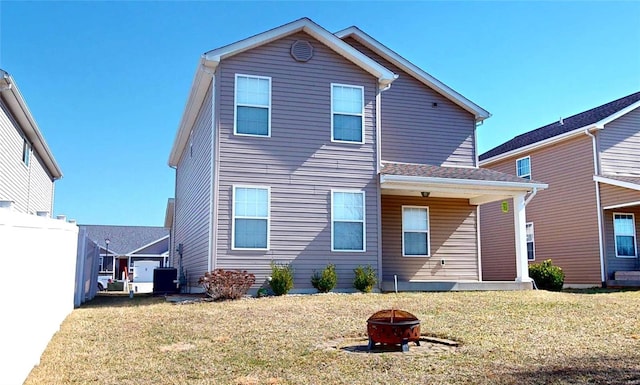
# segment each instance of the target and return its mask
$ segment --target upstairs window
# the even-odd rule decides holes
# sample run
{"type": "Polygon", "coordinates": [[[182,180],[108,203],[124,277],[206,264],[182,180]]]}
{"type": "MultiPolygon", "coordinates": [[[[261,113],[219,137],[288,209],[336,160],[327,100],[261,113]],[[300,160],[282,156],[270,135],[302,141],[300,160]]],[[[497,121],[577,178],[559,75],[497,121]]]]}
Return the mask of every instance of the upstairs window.
{"type": "Polygon", "coordinates": [[[365,198],[364,192],[360,191],[355,192],[343,191],[332,191],[332,251],[365,251],[365,206],[364,202],[365,198]]]}
{"type": "Polygon", "coordinates": [[[636,257],[636,246],[635,223],[634,216],[633,214],[619,213],[614,213],[614,226],[615,242],[616,256],[625,258],[636,257]]]}
{"type": "Polygon", "coordinates": [[[332,141],[340,142],[359,143],[364,143],[364,105],[363,98],[364,88],[360,86],[355,86],[336,84],[331,84],[331,95],[332,121],[332,141]]]}
{"type": "Polygon", "coordinates": [[[534,231],[533,222],[528,222],[530,223],[526,223],[526,236],[527,254],[528,260],[531,261],[535,260],[535,250],[534,231]]]}
{"type": "Polygon", "coordinates": [[[527,179],[531,179],[531,171],[530,158],[528,155],[527,157],[521,158],[516,161],[517,176],[523,178],[527,179]]]}
{"type": "Polygon", "coordinates": [[[234,134],[238,135],[261,136],[270,136],[271,98],[271,78],[267,77],[243,75],[236,74],[235,83],[235,117],[234,134]]]}
{"type": "Polygon", "coordinates": [[[419,257],[428,257],[430,252],[429,247],[429,215],[427,207],[405,207],[402,207],[402,224],[403,256],[419,257]]]}
{"type": "Polygon", "coordinates": [[[23,150],[22,159],[23,163],[27,166],[29,166],[30,158],[31,147],[27,140],[25,138],[23,141],[23,150]]]}
{"type": "Polygon", "coordinates": [[[233,249],[243,249],[266,250],[269,248],[270,207],[270,191],[268,187],[258,187],[234,186],[233,191],[233,220],[232,241],[233,249]]]}

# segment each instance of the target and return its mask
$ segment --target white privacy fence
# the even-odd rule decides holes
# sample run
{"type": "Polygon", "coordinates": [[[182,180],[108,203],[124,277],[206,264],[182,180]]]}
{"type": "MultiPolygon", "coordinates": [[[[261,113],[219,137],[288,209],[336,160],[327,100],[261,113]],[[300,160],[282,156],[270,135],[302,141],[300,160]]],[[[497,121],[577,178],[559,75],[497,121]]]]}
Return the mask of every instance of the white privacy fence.
{"type": "MultiPolygon", "coordinates": [[[[0,257],[3,264],[0,288],[2,295],[2,318],[3,324],[0,328],[0,384],[22,384],[34,366],[38,364],[40,357],[52,337],[58,330],[65,317],[70,314],[74,307],[77,273],[87,271],[86,258],[83,258],[84,264],[77,272],[78,226],[63,220],[19,213],[7,208],[0,208],[0,257]]],[[[85,280],[83,286],[90,289],[82,293],[85,298],[90,297],[91,284],[87,285],[85,280]]]]}
{"type": "Polygon", "coordinates": [[[98,280],[99,260],[100,256],[99,247],[96,243],[88,238],[86,234],[86,229],[80,229],[78,236],[76,275],[76,281],[74,301],[74,305],[77,307],[83,303],[94,298],[98,289],[97,284],[98,280]]]}

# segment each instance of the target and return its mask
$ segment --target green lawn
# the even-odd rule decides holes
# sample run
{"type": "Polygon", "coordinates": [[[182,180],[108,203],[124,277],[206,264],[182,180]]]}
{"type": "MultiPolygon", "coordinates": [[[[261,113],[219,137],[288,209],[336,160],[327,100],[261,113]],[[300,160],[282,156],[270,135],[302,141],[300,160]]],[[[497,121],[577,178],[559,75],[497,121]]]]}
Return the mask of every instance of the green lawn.
{"type": "Polygon", "coordinates": [[[32,371],[25,384],[245,384],[553,384],[640,384],[640,291],[613,292],[601,291],[552,293],[544,291],[375,294],[332,294],[274,297],[223,302],[172,304],[161,298],[100,296],[70,314],[43,354],[40,365],[32,371]],[[366,336],[366,320],[375,311],[393,307],[409,311],[419,317],[423,334],[460,341],[461,345],[455,350],[435,354],[353,353],[327,347],[366,336]]]}

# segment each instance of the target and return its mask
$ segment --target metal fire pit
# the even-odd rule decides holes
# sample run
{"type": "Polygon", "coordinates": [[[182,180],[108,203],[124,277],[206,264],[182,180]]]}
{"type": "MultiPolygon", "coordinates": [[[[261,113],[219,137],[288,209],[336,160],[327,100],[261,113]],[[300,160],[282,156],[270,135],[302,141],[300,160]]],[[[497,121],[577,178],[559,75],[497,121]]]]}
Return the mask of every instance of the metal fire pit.
{"type": "Polygon", "coordinates": [[[367,320],[367,330],[369,342],[368,346],[369,350],[373,349],[377,343],[385,345],[401,345],[402,351],[405,352],[409,351],[408,342],[413,341],[418,347],[420,344],[420,320],[410,313],[402,310],[392,309],[378,311],[367,320]]]}

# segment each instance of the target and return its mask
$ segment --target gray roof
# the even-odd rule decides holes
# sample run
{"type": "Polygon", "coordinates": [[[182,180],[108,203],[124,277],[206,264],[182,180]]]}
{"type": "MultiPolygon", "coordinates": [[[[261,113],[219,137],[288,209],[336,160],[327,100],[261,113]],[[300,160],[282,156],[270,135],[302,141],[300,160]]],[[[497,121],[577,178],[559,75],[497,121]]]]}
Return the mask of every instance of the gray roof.
{"type": "Polygon", "coordinates": [[[397,175],[421,177],[457,179],[484,181],[494,181],[523,183],[538,184],[542,183],[509,174],[487,169],[466,167],[444,167],[422,164],[414,164],[400,163],[384,162],[381,174],[386,175],[397,175]]]}
{"type": "Polygon", "coordinates": [[[485,160],[504,153],[554,137],[571,131],[585,127],[598,122],[612,115],[637,102],[640,101],[640,91],[605,104],[544,126],[520,135],[478,156],[480,160],[485,160]]]}
{"type": "Polygon", "coordinates": [[[130,253],[169,235],[169,230],[163,227],[145,226],[125,226],[103,225],[79,225],[80,229],[86,229],[88,237],[95,242],[101,247],[105,248],[105,239],[110,239],[109,251],[122,255],[130,253]]]}

